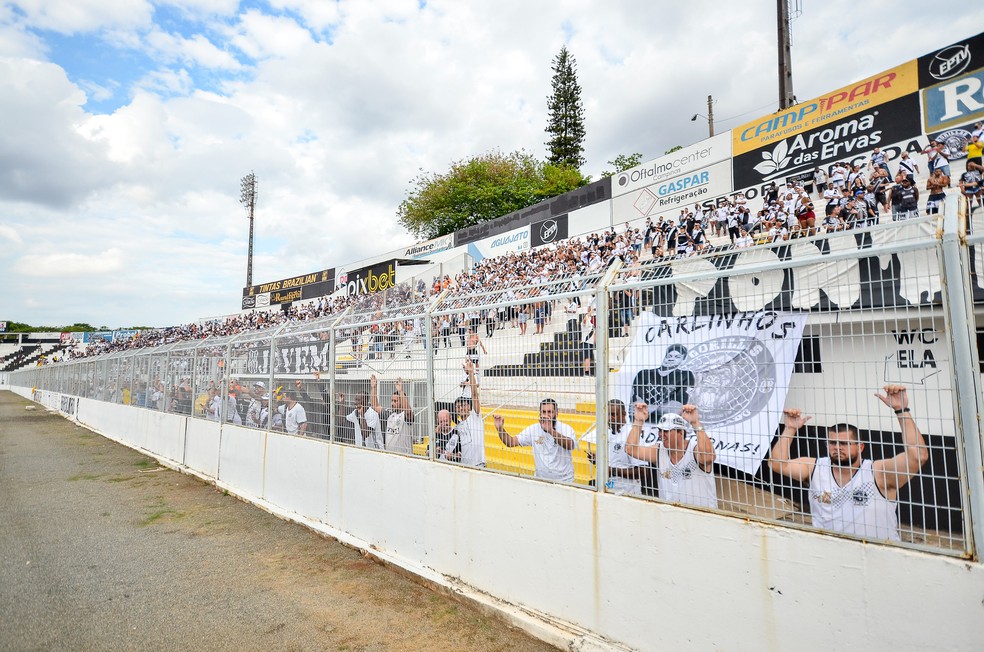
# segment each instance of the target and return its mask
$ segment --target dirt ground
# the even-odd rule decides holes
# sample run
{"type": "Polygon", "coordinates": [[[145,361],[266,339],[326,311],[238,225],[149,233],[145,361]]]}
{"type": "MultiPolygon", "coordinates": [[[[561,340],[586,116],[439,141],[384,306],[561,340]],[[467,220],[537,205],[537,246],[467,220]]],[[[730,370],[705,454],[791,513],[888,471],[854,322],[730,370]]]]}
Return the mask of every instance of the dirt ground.
{"type": "Polygon", "coordinates": [[[554,649],[447,596],[435,592],[349,548],[255,508],[196,479],[160,467],[155,461],[76,425],[8,392],[0,392],[0,581],[0,650],[305,650],[392,651],[407,650],[544,651],[554,649]]]}

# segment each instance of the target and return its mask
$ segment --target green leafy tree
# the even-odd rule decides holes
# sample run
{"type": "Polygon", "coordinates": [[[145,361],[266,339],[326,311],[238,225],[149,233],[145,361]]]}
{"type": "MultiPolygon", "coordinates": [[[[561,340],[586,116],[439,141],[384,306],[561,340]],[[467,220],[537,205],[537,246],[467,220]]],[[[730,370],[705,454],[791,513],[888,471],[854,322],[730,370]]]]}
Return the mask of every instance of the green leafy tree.
{"type": "Polygon", "coordinates": [[[62,329],[66,332],[87,332],[96,331],[95,327],[90,324],[83,322],[78,322],[73,324],[66,326],[62,329]]]}
{"type": "Polygon", "coordinates": [[[579,169],[585,164],[583,155],[585,134],[584,119],[584,109],[581,97],[581,89],[576,76],[576,64],[565,45],[553,60],[552,94],[548,97],[548,123],[545,131],[551,136],[546,144],[549,151],[547,161],[553,164],[579,169]]]}
{"type": "Polygon", "coordinates": [[[641,153],[635,153],[628,155],[620,154],[614,159],[606,162],[611,166],[615,167],[614,171],[603,171],[601,174],[602,177],[610,177],[617,173],[637,166],[641,164],[643,156],[641,153]]]}
{"type": "Polygon", "coordinates": [[[544,163],[522,150],[508,154],[492,152],[453,163],[448,171],[442,174],[423,172],[411,182],[412,188],[397,210],[399,223],[411,233],[422,239],[434,238],[526,207],[548,198],[567,192],[588,183],[590,179],[581,175],[578,170],[544,163]]]}
{"type": "Polygon", "coordinates": [[[5,332],[12,333],[35,332],[36,329],[25,323],[18,322],[14,321],[8,321],[5,332]]]}
{"type": "Polygon", "coordinates": [[[665,152],[667,155],[672,153],[683,148],[683,146],[681,145],[677,145],[673,147],[672,147],[665,152]]]}

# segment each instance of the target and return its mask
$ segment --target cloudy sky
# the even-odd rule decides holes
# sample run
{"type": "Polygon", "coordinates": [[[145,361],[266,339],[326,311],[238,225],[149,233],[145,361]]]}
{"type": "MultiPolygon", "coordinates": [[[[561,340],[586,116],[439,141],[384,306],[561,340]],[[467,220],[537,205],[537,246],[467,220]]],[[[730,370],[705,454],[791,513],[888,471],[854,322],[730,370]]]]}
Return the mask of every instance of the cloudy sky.
{"type": "MultiPolygon", "coordinates": [[[[546,101],[553,57],[565,43],[576,60],[586,111],[586,173],[596,177],[617,154],[639,151],[648,159],[706,136],[706,121],[690,121],[713,93],[719,131],[777,108],[774,2],[770,0],[661,2],[651,0],[534,2],[511,0],[268,0],[3,0],[0,17],[0,319],[55,326],[84,321],[98,326],[165,325],[236,312],[245,280],[248,224],[239,201],[239,178],[253,170],[259,180],[253,280],[258,283],[352,262],[414,241],[396,224],[395,211],[418,171],[444,171],[450,162],[494,149],[545,154],[546,101]]],[[[984,23],[984,6],[976,2],[807,1],[793,24],[794,89],[804,100],[980,31],[984,23]]]]}

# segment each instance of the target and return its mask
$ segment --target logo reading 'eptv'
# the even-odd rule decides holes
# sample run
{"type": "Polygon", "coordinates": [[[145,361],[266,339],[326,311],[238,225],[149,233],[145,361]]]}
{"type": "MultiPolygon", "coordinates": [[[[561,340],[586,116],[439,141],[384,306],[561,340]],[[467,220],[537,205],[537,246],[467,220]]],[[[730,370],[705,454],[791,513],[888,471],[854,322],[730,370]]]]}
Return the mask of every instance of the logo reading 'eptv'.
{"type": "Polygon", "coordinates": [[[936,80],[943,81],[952,78],[965,70],[971,62],[971,55],[969,43],[950,46],[939,51],[931,59],[928,66],[928,73],[936,80]]]}
{"type": "Polygon", "coordinates": [[[540,239],[545,243],[552,242],[556,237],[558,233],[558,226],[556,221],[552,220],[547,220],[540,224],[540,239]]]}

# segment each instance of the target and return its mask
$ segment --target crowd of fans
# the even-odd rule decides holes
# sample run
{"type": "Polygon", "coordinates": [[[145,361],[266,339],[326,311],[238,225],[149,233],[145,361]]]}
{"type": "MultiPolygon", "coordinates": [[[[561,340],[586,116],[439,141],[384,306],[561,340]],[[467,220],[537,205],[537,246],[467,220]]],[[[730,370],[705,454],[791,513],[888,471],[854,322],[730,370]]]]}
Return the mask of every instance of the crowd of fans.
{"type": "MultiPolygon", "coordinates": [[[[643,226],[614,228],[535,249],[484,259],[463,273],[435,278],[429,286],[422,278],[374,295],[335,295],[281,309],[259,310],[228,317],[140,332],[136,337],[114,341],[98,340],[69,351],[61,359],[77,359],[180,342],[224,337],[337,315],[345,309],[377,319],[390,315],[390,308],[417,305],[444,291],[450,305],[461,305],[462,311],[434,321],[434,347],[465,346],[466,333],[484,328],[487,337],[506,327],[519,329],[520,334],[542,333],[556,306],[550,295],[592,284],[616,259],[635,273],[644,266],[711,252],[786,241],[799,237],[871,226],[884,218],[899,221],[919,216],[921,204],[929,214],[937,213],[952,184],[949,161],[955,154],[935,139],[923,153],[927,158],[926,198],[921,202],[916,176],[920,168],[904,151],[897,161],[894,175],[884,152],[874,147],[865,165],[837,162],[779,186],[774,182],[765,188],[761,205],[755,209],[741,193],[719,201],[714,209],[697,204],[681,211],[677,218],[648,218],[643,226]],[[498,301],[529,300],[525,305],[490,310],[474,307],[473,296],[498,291],[498,301]]],[[[348,328],[344,335],[351,338],[353,351],[363,351],[370,357],[394,356],[424,338],[419,318],[348,328]]],[[[981,156],[982,127],[979,122],[965,148],[968,163],[956,186],[973,204],[984,205],[981,156]]],[[[617,306],[632,311],[632,297],[627,306],[617,306]]]]}

